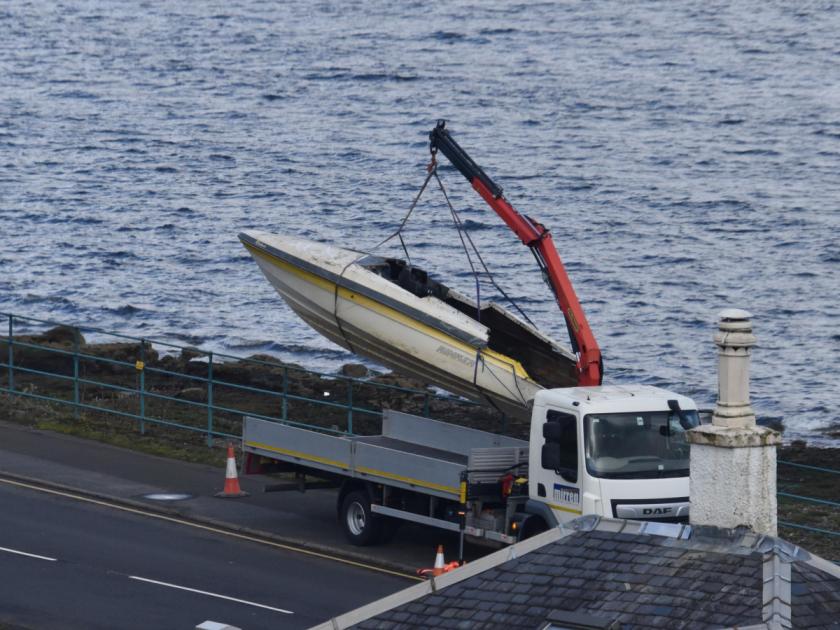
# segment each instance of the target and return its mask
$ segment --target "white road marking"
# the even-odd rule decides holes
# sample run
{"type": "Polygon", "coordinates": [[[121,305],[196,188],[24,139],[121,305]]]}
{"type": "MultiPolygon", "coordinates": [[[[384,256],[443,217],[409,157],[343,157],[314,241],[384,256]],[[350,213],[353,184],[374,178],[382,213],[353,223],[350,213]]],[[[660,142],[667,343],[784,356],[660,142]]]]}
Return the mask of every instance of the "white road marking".
{"type": "Polygon", "coordinates": [[[137,576],[127,576],[131,579],[190,592],[218,598],[239,603],[290,615],[295,613],[291,611],[231,597],[219,594],[163,582],[137,576]]]}
{"type": "Polygon", "coordinates": [[[6,552],[33,558],[47,561],[56,562],[58,559],[34,554],[8,548],[0,547],[0,551],[6,552]]]}

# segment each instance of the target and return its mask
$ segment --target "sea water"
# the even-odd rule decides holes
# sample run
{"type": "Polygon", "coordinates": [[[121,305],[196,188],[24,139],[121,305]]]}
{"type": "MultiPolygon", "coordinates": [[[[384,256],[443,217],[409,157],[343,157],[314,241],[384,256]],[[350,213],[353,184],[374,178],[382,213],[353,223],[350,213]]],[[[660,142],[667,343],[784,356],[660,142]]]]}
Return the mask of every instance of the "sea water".
{"type": "MultiPolygon", "coordinates": [[[[673,388],[711,407],[716,391],[716,351],[711,339],[719,310],[738,306],[754,313],[753,404],[760,418],[782,420],[791,435],[807,435],[840,421],[840,305],[840,8],[831,2],[445,2],[110,2],[5,0],[0,6],[0,311],[86,325],[242,355],[266,352],[315,369],[333,370],[354,358],[310,330],[283,304],[236,238],[242,229],[263,229],[368,250],[396,228],[425,176],[429,130],[444,117],[455,137],[502,187],[513,206],[549,226],[604,354],[607,383],[641,382],[673,388]]],[[[566,343],[565,324],[529,253],[455,171],[442,164],[441,175],[456,209],[498,281],[544,332],[566,343]]],[[[411,260],[466,294],[475,293],[469,267],[441,192],[430,186],[405,228],[411,260]]],[[[400,253],[390,242],[380,253],[400,253]]]]}

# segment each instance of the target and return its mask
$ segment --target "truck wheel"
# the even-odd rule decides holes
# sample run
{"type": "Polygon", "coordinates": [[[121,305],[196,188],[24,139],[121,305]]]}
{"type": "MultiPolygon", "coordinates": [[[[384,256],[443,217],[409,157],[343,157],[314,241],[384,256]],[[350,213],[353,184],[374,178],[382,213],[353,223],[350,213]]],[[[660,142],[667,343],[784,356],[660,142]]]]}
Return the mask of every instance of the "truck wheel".
{"type": "Polygon", "coordinates": [[[374,544],[379,540],[381,529],[381,519],[371,511],[370,499],[365,491],[352,491],[345,496],[342,502],[340,512],[340,521],[346,537],[350,543],[359,546],[365,546],[374,544]]]}

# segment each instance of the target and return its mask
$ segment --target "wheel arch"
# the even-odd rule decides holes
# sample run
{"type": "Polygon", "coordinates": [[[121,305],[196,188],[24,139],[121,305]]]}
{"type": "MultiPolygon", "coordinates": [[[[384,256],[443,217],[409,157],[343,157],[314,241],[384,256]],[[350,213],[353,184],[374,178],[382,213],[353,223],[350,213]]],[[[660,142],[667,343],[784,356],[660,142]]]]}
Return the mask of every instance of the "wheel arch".
{"type": "Polygon", "coordinates": [[[547,530],[558,526],[558,520],[549,506],[537,501],[527,500],[524,511],[525,515],[521,520],[518,539],[521,541],[547,530]]]}
{"type": "Polygon", "coordinates": [[[559,523],[556,516],[551,508],[546,504],[540,501],[536,501],[532,499],[528,499],[525,504],[524,510],[527,514],[541,517],[549,528],[556,527],[559,523]]]}
{"type": "Polygon", "coordinates": [[[350,493],[356,491],[360,491],[366,493],[371,503],[375,503],[376,493],[373,483],[360,479],[350,478],[344,481],[341,486],[338,493],[336,507],[337,513],[340,517],[341,507],[346,496],[350,493]]]}

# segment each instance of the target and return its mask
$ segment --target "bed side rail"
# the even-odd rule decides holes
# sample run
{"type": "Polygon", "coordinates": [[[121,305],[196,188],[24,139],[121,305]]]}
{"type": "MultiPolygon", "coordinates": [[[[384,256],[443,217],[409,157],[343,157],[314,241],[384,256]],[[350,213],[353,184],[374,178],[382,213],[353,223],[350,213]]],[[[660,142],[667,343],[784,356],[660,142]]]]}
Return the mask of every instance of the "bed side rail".
{"type": "Polygon", "coordinates": [[[475,429],[460,426],[428,418],[390,410],[386,410],[383,414],[382,434],[387,437],[449,452],[457,453],[467,456],[472,448],[488,448],[504,446],[527,447],[527,442],[513,438],[475,429]]]}
{"type": "Polygon", "coordinates": [[[308,466],[332,472],[350,471],[353,467],[353,445],[351,440],[344,437],[339,437],[246,416],[243,425],[243,447],[245,451],[274,459],[308,466]]]}

